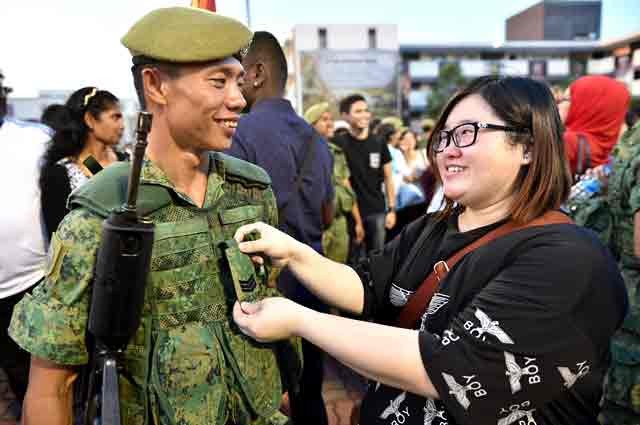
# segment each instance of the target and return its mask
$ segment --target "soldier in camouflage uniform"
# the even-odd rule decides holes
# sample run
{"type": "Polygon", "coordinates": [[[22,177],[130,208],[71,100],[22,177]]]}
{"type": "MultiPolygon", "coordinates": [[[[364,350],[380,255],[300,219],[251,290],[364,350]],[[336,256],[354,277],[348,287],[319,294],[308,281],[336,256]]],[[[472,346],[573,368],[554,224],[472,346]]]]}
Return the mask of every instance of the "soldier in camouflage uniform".
{"type": "Polygon", "coordinates": [[[627,425],[640,424],[640,251],[640,235],[635,224],[640,222],[640,125],[636,125],[633,129],[629,130],[614,150],[614,164],[608,187],[608,201],[613,224],[611,235],[611,246],[619,261],[619,266],[627,288],[629,300],[629,312],[621,328],[613,337],[611,347],[612,361],[605,387],[604,402],[601,419],[604,424],[627,425]]]}
{"type": "MultiPolygon", "coordinates": [[[[239,87],[245,74],[236,54],[250,42],[251,32],[239,22],[199,9],[179,7],[155,10],[137,22],[122,40],[134,56],[134,78],[141,83],[148,110],[154,115],[148,151],[141,173],[138,208],[155,223],[155,236],[140,327],[123,355],[119,384],[123,424],[252,424],[281,424],[287,420],[278,410],[282,392],[279,370],[272,345],[255,343],[240,333],[230,318],[235,299],[234,280],[246,280],[255,272],[258,279],[257,298],[275,293],[264,284],[268,270],[245,269],[228,247],[236,229],[243,224],[262,220],[276,225],[277,211],[269,177],[261,168],[216,152],[229,147],[239,113],[246,106],[239,87]]],[[[123,163],[107,168],[69,198],[70,212],[53,235],[46,276],[36,289],[16,306],[10,329],[11,338],[32,354],[32,369],[25,404],[25,423],[71,424],[72,384],[80,367],[88,362],[91,348],[85,343],[93,269],[101,237],[102,220],[124,201],[129,164],[123,163]]]]}
{"type": "Polygon", "coordinates": [[[334,162],[332,181],[335,189],[335,199],[334,218],[331,224],[323,233],[322,237],[323,251],[327,257],[337,262],[346,263],[349,251],[349,236],[347,215],[352,214],[354,221],[356,242],[361,243],[364,237],[364,230],[355,194],[349,182],[350,174],[345,155],[342,149],[329,141],[333,136],[333,120],[327,101],[312,106],[305,112],[304,117],[327,142],[334,162]]]}

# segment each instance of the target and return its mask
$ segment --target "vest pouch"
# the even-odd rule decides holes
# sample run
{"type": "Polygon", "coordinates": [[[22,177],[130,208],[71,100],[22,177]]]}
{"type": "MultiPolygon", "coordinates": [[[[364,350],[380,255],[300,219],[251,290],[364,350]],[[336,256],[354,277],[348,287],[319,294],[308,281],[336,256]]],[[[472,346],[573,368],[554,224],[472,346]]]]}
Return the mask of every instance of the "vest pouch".
{"type": "Polygon", "coordinates": [[[617,405],[625,406],[640,415],[640,337],[636,334],[620,330],[614,337],[611,344],[612,362],[608,374],[608,379],[605,394],[606,399],[617,405]]]}
{"type": "Polygon", "coordinates": [[[268,418],[278,411],[282,394],[282,388],[279,369],[272,344],[264,344],[256,342],[241,333],[235,326],[229,327],[211,326],[212,331],[216,333],[225,356],[226,364],[230,367],[234,377],[233,390],[238,392],[253,414],[262,418],[268,418]]]}
{"type": "Polygon", "coordinates": [[[232,239],[237,228],[245,224],[253,223],[258,221],[263,220],[264,209],[262,205],[246,205],[224,210],[223,210],[218,213],[221,225],[223,231],[224,239],[232,239]]]}
{"type": "Polygon", "coordinates": [[[153,357],[152,382],[162,424],[202,423],[213,424],[224,423],[226,416],[227,388],[222,376],[225,365],[221,348],[206,325],[191,323],[180,328],[170,329],[159,334],[153,357]]]}

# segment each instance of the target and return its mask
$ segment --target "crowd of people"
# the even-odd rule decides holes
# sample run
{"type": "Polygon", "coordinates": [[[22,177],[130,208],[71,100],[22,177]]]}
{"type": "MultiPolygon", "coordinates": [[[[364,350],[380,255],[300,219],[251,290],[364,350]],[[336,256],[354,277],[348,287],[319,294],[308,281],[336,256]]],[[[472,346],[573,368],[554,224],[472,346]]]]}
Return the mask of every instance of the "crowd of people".
{"type": "MultiPolygon", "coordinates": [[[[456,91],[437,118],[424,118],[416,129],[395,116],[372,117],[368,98],[354,92],[333,104],[327,99],[298,114],[286,98],[287,62],[278,40],[266,30],[253,33],[240,22],[206,10],[176,6],[153,11],[138,20],[121,40],[132,56],[132,75],[140,105],[154,116],[140,175],[139,210],[155,230],[139,326],[119,356],[120,411],[123,424],[238,424],[242,425],[329,424],[322,395],[325,352],[370,381],[353,424],[637,424],[640,420],[640,188],[640,127],[629,112],[631,98],[626,86],[607,76],[582,76],[565,89],[527,78],[486,76],[472,81],[456,91]],[[250,298],[242,292],[247,282],[254,282],[250,298]]],[[[84,87],[74,92],[65,104],[46,108],[40,125],[7,117],[8,88],[0,71],[0,148],[5,165],[0,170],[12,206],[0,212],[0,365],[19,404],[12,419],[27,424],[80,424],[91,401],[84,387],[100,349],[88,329],[97,259],[110,261],[101,250],[103,220],[125,203],[131,158],[118,147],[124,128],[118,97],[100,87],[84,87]]],[[[100,403],[88,411],[100,416],[100,403]]]]}

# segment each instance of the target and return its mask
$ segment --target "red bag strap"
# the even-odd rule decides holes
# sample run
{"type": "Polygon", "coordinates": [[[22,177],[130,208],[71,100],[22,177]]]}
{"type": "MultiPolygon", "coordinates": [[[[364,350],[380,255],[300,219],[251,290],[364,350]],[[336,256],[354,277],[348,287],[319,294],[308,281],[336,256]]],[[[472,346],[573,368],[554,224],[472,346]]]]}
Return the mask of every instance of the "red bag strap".
{"type": "Polygon", "coordinates": [[[417,322],[422,314],[425,310],[439,286],[440,281],[445,278],[449,270],[468,253],[498,238],[513,232],[527,228],[551,224],[568,224],[573,222],[568,216],[558,211],[548,211],[540,217],[522,225],[518,225],[512,221],[507,222],[486,234],[458,251],[445,261],[441,260],[435,263],[433,267],[433,271],[427,276],[418,289],[411,297],[400,313],[396,321],[396,326],[404,328],[412,328],[417,322]]]}

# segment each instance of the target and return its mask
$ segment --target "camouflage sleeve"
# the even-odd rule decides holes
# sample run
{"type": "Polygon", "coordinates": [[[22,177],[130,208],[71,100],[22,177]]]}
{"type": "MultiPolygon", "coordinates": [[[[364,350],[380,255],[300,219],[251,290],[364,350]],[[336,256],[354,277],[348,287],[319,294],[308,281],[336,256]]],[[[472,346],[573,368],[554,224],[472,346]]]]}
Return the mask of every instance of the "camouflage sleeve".
{"type": "MultiPolygon", "coordinates": [[[[625,187],[629,188],[629,206],[632,214],[633,214],[640,209],[640,147],[636,147],[631,151],[632,159],[631,157],[630,171],[626,177],[624,178],[629,180],[623,183],[625,187]]],[[[640,130],[636,131],[640,134],[640,130]]]]}
{"type": "Polygon", "coordinates": [[[73,365],[88,363],[88,355],[85,343],[85,333],[90,297],[89,285],[92,277],[96,253],[99,245],[102,220],[83,209],[77,209],[68,214],[61,223],[51,242],[45,277],[34,289],[31,295],[27,294],[15,307],[9,330],[10,336],[24,349],[34,355],[60,364],[73,365]]]}
{"type": "Polygon", "coordinates": [[[334,155],[334,173],[336,180],[336,184],[342,184],[344,180],[350,179],[350,173],[344,153],[341,153],[334,155]]]}
{"type": "Polygon", "coordinates": [[[274,227],[278,227],[278,213],[275,196],[273,191],[270,187],[263,192],[263,202],[265,222],[270,225],[274,227]]]}

